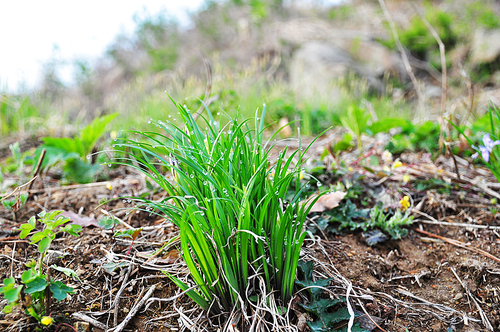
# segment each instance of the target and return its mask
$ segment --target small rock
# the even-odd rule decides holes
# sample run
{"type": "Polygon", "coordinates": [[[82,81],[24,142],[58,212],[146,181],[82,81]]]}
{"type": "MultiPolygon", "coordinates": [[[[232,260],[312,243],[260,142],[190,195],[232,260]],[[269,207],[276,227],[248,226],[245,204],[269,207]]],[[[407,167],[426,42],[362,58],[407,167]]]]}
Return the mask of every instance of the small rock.
{"type": "Polygon", "coordinates": [[[48,250],[46,255],[43,260],[44,264],[48,265],[52,265],[58,263],[59,261],[65,254],[64,252],[55,250],[48,250]]]}
{"type": "Polygon", "coordinates": [[[90,330],[90,324],[86,322],[81,321],[74,323],[74,326],[77,332],[89,332],[90,330]]]}
{"type": "Polygon", "coordinates": [[[454,298],[455,301],[459,300],[463,298],[463,294],[460,292],[456,294],[454,298]]]}

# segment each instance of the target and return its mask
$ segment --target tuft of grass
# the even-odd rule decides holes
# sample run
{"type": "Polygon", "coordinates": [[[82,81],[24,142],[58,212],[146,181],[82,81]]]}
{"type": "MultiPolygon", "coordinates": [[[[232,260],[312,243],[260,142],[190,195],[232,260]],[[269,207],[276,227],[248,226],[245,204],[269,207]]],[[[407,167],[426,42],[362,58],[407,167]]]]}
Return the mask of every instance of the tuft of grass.
{"type": "MultiPolygon", "coordinates": [[[[276,132],[268,141],[264,140],[265,107],[261,114],[256,112],[254,129],[250,129],[249,120],[239,122],[235,119],[229,119],[227,125],[221,127],[207,108],[208,117],[200,119],[201,126],[194,119],[189,110],[172,100],[178,110],[182,123],[182,128],[168,121],[155,123],[163,132],[139,132],[147,141],[125,140],[118,145],[138,151],[142,158],[135,155],[134,163],[129,165],[141,171],[169,194],[159,202],[136,198],[138,204],[155,213],[166,215],[180,228],[182,255],[188,267],[195,286],[191,287],[174,276],[168,276],[199,305],[212,313],[229,312],[236,309],[242,309],[244,313],[250,312],[250,306],[270,304],[270,297],[274,297],[284,306],[290,300],[293,292],[300,251],[306,234],[303,227],[306,216],[312,204],[299,204],[299,198],[304,185],[300,183],[300,169],[306,149],[299,149],[286,158],[287,148],[279,152],[277,159],[271,164],[270,152],[276,132]],[[172,175],[170,180],[161,169],[167,169],[172,175]],[[293,197],[285,202],[284,196],[293,197]]],[[[132,163],[131,159],[125,157],[115,163],[132,163]]]]}

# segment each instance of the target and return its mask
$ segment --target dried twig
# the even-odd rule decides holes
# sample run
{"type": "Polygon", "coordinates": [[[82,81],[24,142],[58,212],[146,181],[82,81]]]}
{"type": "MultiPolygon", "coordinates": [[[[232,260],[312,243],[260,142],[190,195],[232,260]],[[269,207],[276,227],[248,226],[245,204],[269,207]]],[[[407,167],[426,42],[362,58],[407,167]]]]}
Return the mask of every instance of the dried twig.
{"type": "Polygon", "coordinates": [[[482,321],[484,326],[490,331],[494,331],[493,327],[489,321],[486,315],[480,306],[475,298],[470,291],[466,284],[461,280],[453,267],[450,268],[453,273],[462,286],[466,291],[469,297],[472,299],[478,310],[482,321]]]}
{"type": "Polygon", "coordinates": [[[115,300],[113,304],[114,306],[114,321],[113,319],[114,326],[117,326],[118,322],[118,314],[120,298],[124,290],[131,272],[135,264],[131,263],[128,267],[120,288],[115,296],[115,300]]]}
{"type": "Polygon", "coordinates": [[[125,318],[119,325],[114,328],[106,330],[108,331],[106,332],[121,332],[130,321],[137,313],[139,310],[144,304],[152,295],[158,284],[154,284],[156,285],[151,286],[147,292],[144,296],[130,311],[125,318]]]}
{"type": "Polygon", "coordinates": [[[467,250],[477,253],[496,261],[500,263],[500,258],[497,257],[481,249],[476,248],[457,240],[444,237],[424,231],[425,230],[413,229],[418,232],[426,235],[432,237],[440,239],[448,243],[467,250]]]}
{"type": "Polygon", "coordinates": [[[28,186],[38,177],[36,176],[34,176],[31,180],[26,183],[15,188],[12,192],[5,196],[1,197],[0,201],[2,201],[16,194],[16,193],[20,194],[26,191],[22,191],[21,188],[28,186]]]}
{"type": "Polygon", "coordinates": [[[424,212],[414,209],[412,209],[412,213],[417,213],[430,219],[432,220],[413,219],[414,222],[419,222],[429,224],[458,227],[474,228],[479,229],[486,229],[499,230],[500,226],[481,225],[465,223],[456,223],[444,221],[440,221],[431,216],[424,212]]]}
{"type": "MultiPolygon", "coordinates": [[[[33,178],[37,177],[38,173],[39,173],[42,163],[46,154],[46,148],[42,149],[39,159],[36,166],[35,170],[33,174],[33,178]]],[[[31,181],[28,187],[28,190],[31,190],[32,186],[34,182],[35,181],[31,181]]]]}
{"type": "Polygon", "coordinates": [[[92,325],[102,330],[106,330],[107,326],[102,323],[90,317],[83,313],[79,312],[76,312],[71,315],[74,319],[79,319],[79,320],[87,322],[92,325]]]}

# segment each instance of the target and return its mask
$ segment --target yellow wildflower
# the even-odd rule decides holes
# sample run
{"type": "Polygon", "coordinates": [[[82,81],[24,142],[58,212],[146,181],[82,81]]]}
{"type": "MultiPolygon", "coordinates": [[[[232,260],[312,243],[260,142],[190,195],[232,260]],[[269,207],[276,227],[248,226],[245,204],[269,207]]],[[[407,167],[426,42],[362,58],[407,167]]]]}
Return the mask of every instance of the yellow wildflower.
{"type": "Polygon", "coordinates": [[[353,168],[352,167],[348,167],[348,171],[351,172],[353,171],[353,168]]]}
{"type": "Polygon", "coordinates": [[[113,188],[113,186],[111,182],[108,182],[106,183],[106,187],[108,190],[112,190],[113,188]]]}
{"type": "Polygon", "coordinates": [[[408,174],[404,174],[406,175],[403,175],[403,181],[404,183],[408,183],[410,180],[410,176],[408,174]]]}
{"type": "Polygon", "coordinates": [[[409,197],[408,196],[404,196],[403,199],[400,200],[401,209],[402,211],[406,211],[410,206],[411,205],[409,201],[409,197]]]}
{"type": "Polygon", "coordinates": [[[117,135],[118,137],[117,131],[111,131],[110,134],[111,139],[113,139],[113,140],[117,138],[117,135]]]}
{"type": "Polygon", "coordinates": [[[384,171],[388,173],[392,172],[391,171],[391,170],[388,166],[384,166],[383,168],[383,172],[384,171]]]}
{"type": "Polygon", "coordinates": [[[53,318],[49,316],[46,316],[42,317],[41,321],[40,321],[42,325],[47,326],[51,325],[53,322],[53,318]]]}
{"type": "Polygon", "coordinates": [[[402,162],[398,159],[393,163],[393,169],[403,166],[402,162]]]}

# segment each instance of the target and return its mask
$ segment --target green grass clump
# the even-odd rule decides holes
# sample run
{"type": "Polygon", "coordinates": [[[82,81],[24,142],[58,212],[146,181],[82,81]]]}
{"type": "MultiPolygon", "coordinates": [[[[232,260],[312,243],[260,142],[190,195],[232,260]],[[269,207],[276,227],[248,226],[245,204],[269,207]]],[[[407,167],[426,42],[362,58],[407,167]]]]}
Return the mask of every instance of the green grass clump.
{"type": "MultiPolygon", "coordinates": [[[[182,119],[182,126],[177,126],[170,121],[154,123],[165,132],[139,132],[148,142],[125,141],[118,145],[141,152],[142,158],[135,155],[135,163],[131,166],[138,169],[164,189],[169,195],[160,201],[136,200],[148,209],[167,216],[180,228],[182,254],[197,287],[193,288],[173,276],[172,280],[203,308],[213,313],[228,312],[238,308],[247,313],[251,311],[250,306],[269,306],[269,297],[276,297],[278,304],[285,306],[291,298],[294,286],[299,255],[305,236],[303,225],[311,204],[298,204],[302,188],[299,177],[304,152],[301,148],[286,158],[287,149],[280,151],[276,161],[270,162],[270,151],[275,133],[268,142],[264,141],[264,124],[265,110],[255,117],[254,129],[250,129],[249,120],[241,122],[232,119],[222,128],[207,109],[208,118],[200,118],[203,125],[199,126],[188,109],[174,102],[179,112],[178,118],[182,119]],[[167,179],[161,169],[170,171],[175,179],[171,182],[167,179]],[[284,196],[292,198],[285,202],[284,196]],[[151,162],[153,156],[158,163],[151,162]]],[[[117,163],[130,163],[130,159],[125,157],[117,163]]]]}

